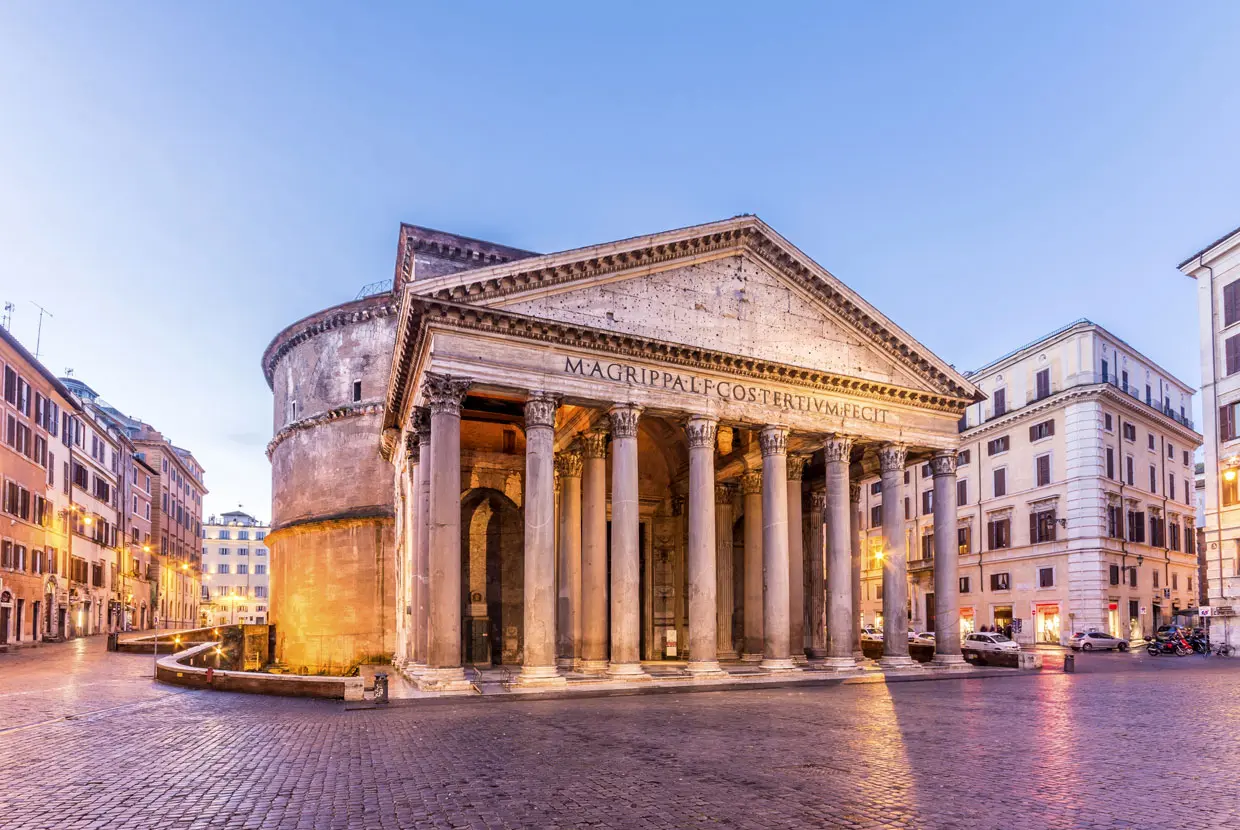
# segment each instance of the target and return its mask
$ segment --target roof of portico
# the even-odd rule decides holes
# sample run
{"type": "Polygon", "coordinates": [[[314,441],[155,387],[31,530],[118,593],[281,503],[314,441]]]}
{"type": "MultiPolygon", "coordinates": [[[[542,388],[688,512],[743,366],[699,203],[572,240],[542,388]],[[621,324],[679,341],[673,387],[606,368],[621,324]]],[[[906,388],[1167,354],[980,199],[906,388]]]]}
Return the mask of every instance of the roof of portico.
{"type": "Polygon", "coordinates": [[[599,343],[611,339],[627,348],[651,349],[663,359],[672,355],[703,354],[711,365],[745,364],[747,373],[759,365],[781,376],[820,376],[812,383],[842,390],[861,382],[876,396],[901,398],[931,408],[981,400],[985,395],[962,375],[753,214],[551,254],[535,256],[413,282],[405,286],[385,415],[385,427],[397,425],[412,395],[407,387],[427,320],[451,320],[455,326],[470,317],[474,326],[508,317],[504,325],[508,334],[531,333],[540,326],[599,343]],[[496,306],[592,280],[649,274],[701,261],[744,253],[753,257],[806,292],[854,330],[859,338],[924,382],[934,392],[928,393],[822,373],[811,366],[795,366],[711,352],[700,347],[655,341],[637,336],[505,313],[496,306]]]}

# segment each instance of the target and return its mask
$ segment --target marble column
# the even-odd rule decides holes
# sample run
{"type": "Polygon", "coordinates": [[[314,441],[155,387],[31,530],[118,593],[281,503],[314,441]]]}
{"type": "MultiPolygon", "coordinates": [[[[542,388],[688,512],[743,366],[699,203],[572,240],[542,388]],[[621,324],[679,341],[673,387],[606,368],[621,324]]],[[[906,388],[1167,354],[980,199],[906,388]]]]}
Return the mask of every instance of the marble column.
{"type": "Polygon", "coordinates": [[[425,660],[419,651],[418,613],[420,585],[417,576],[419,523],[418,510],[420,482],[421,448],[416,431],[411,430],[406,433],[405,448],[407,459],[406,475],[403,484],[402,525],[402,576],[405,594],[398,610],[405,620],[406,636],[404,670],[420,672],[425,660]]]}
{"type": "Polygon", "coordinates": [[[803,456],[792,455],[787,457],[787,524],[789,567],[789,588],[790,648],[792,658],[799,663],[806,662],[805,629],[805,603],[804,542],[802,532],[802,476],[807,459],[803,456]]]}
{"type": "Polygon", "coordinates": [[[417,486],[416,537],[414,577],[416,585],[415,662],[418,672],[426,667],[429,647],[429,632],[430,594],[429,590],[430,550],[431,434],[430,410],[424,406],[413,410],[413,428],[417,431],[420,457],[417,486]]]}
{"type": "Polygon", "coordinates": [[[810,638],[809,657],[816,661],[827,657],[826,642],[825,532],[825,514],[827,503],[826,491],[812,491],[810,495],[810,548],[808,553],[810,560],[809,596],[810,612],[810,638]]]}
{"type": "Polygon", "coordinates": [[[717,585],[716,562],[715,463],[714,456],[717,422],[710,418],[695,416],[689,419],[685,427],[689,449],[688,540],[689,661],[686,670],[695,675],[723,675],[717,657],[717,585]]]}
{"type": "Polygon", "coordinates": [[[859,481],[850,481],[850,499],[851,552],[852,636],[852,648],[855,661],[861,663],[867,663],[861,644],[861,630],[862,576],[863,558],[861,525],[862,519],[860,505],[861,485],[859,481]]]}
{"type": "Polygon", "coordinates": [[[790,571],[789,559],[787,441],[788,429],[772,426],[763,429],[758,436],[763,462],[762,516],[763,520],[762,546],[763,550],[763,658],[760,668],[772,672],[796,670],[796,666],[791,656],[790,637],[791,630],[789,592],[790,571]]]}
{"type": "Polygon", "coordinates": [[[531,393],[525,404],[526,462],[524,504],[524,529],[523,664],[515,685],[522,687],[564,686],[565,678],[558,673],[556,657],[556,621],[557,599],[555,529],[555,466],[554,439],[557,399],[544,393],[531,393]]]}
{"type": "Polygon", "coordinates": [[[601,673],[606,671],[608,664],[608,581],[606,465],[607,432],[598,430],[585,432],[582,441],[582,509],[581,532],[582,564],[582,614],[581,656],[578,669],[586,673],[601,673]]]}
{"type": "Polygon", "coordinates": [[[898,444],[886,444],[879,450],[882,490],[883,545],[882,570],[882,605],[884,621],[883,655],[879,662],[882,668],[908,668],[914,665],[909,653],[907,637],[908,627],[907,601],[908,597],[907,557],[903,500],[904,472],[907,451],[905,446],[898,444]]]}
{"type": "Polygon", "coordinates": [[[421,681],[427,688],[446,690],[469,689],[461,663],[462,576],[460,510],[461,479],[460,426],[460,409],[471,382],[446,375],[427,373],[424,392],[429,402],[431,430],[430,453],[431,483],[429,498],[429,631],[427,668],[421,673],[421,681]]]}
{"type": "Polygon", "coordinates": [[[744,568],[743,579],[743,630],[744,636],[742,660],[756,663],[762,659],[763,643],[763,576],[762,485],[762,471],[752,471],[742,476],[744,568]]]}
{"type": "Polygon", "coordinates": [[[582,620],[582,456],[575,448],[557,454],[556,463],[560,485],[559,501],[558,566],[557,659],[560,668],[573,669],[581,656],[582,620]]]}
{"type": "Polygon", "coordinates": [[[733,538],[735,485],[720,482],[714,486],[715,502],[715,535],[716,555],[717,655],[718,659],[736,659],[738,655],[733,637],[733,619],[735,603],[733,580],[733,559],[734,543],[733,538]]]}
{"type": "Polygon", "coordinates": [[[956,472],[957,456],[956,451],[939,451],[934,454],[930,462],[933,475],[934,553],[935,627],[935,649],[934,664],[942,666],[962,665],[964,661],[961,652],[958,599],[959,583],[958,573],[956,472]]]}
{"type": "Polygon", "coordinates": [[[611,596],[611,658],[607,674],[618,679],[649,679],[640,663],[640,532],[638,454],[638,424],[642,408],[634,404],[619,404],[609,410],[612,432],[612,455],[611,596]]]}
{"type": "Polygon", "coordinates": [[[837,435],[828,440],[824,446],[828,566],[827,564],[827,655],[823,665],[833,669],[854,669],[856,665],[852,649],[851,522],[849,507],[849,469],[852,446],[851,437],[837,435]]]}

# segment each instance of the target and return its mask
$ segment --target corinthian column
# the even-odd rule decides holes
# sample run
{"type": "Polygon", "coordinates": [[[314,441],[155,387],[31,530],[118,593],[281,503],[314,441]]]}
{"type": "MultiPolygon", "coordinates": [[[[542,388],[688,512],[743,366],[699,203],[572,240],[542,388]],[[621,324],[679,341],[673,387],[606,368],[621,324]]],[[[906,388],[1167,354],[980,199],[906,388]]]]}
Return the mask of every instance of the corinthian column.
{"type": "Polygon", "coordinates": [[[415,663],[419,672],[425,669],[429,650],[430,604],[429,578],[430,568],[430,532],[431,430],[430,410],[426,407],[416,407],[413,412],[413,429],[417,431],[420,459],[416,495],[416,537],[414,578],[416,587],[415,626],[415,663]]]}
{"type": "Polygon", "coordinates": [[[934,454],[930,462],[933,475],[934,497],[933,511],[934,519],[935,655],[933,659],[934,664],[947,667],[963,664],[958,615],[958,552],[956,534],[957,519],[956,488],[956,472],[957,456],[955,451],[939,451],[934,454]]]}
{"type": "Polygon", "coordinates": [[[405,446],[407,461],[405,480],[403,486],[401,549],[404,592],[398,611],[405,623],[406,639],[404,656],[406,672],[420,672],[424,664],[424,655],[420,654],[417,610],[420,587],[417,577],[418,543],[418,513],[421,455],[417,432],[411,430],[406,433],[405,446]]]}
{"type": "Polygon", "coordinates": [[[827,507],[827,546],[829,560],[827,570],[827,655],[824,666],[834,669],[854,669],[856,665],[852,653],[851,535],[851,526],[849,490],[849,468],[853,440],[849,437],[837,435],[827,441],[824,447],[827,507]]]}
{"type": "Polygon", "coordinates": [[[582,440],[583,471],[582,476],[582,630],[580,671],[587,673],[601,673],[606,671],[608,660],[608,572],[606,490],[606,461],[607,433],[599,430],[586,432],[582,440]]]}
{"type": "Polygon", "coordinates": [[[555,458],[560,485],[558,594],[557,635],[557,656],[562,668],[573,668],[581,655],[582,619],[582,455],[573,449],[559,453],[555,458]]]}
{"type": "Polygon", "coordinates": [[[854,660],[860,663],[866,662],[861,644],[861,628],[860,611],[862,599],[861,588],[861,577],[863,561],[860,505],[861,483],[857,481],[850,481],[850,525],[852,603],[852,646],[854,660]]]}
{"type": "Polygon", "coordinates": [[[524,516],[524,633],[522,670],[515,684],[522,687],[564,685],[565,679],[558,673],[556,662],[556,602],[555,489],[554,435],[557,400],[543,393],[532,393],[525,403],[526,463],[524,516]]]}
{"type": "Polygon", "coordinates": [[[735,659],[737,655],[733,634],[733,616],[735,602],[733,580],[733,526],[734,522],[733,509],[735,486],[727,483],[715,484],[715,530],[717,589],[716,599],[717,613],[717,656],[721,659],[735,659]]]}
{"type": "Polygon", "coordinates": [[[743,582],[744,591],[743,604],[743,625],[744,639],[742,660],[756,663],[762,659],[763,643],[763,576],[762,483],[762,471],[752,471],[742,476],[744,565],[743,582]]]}
{"type": "Polygon", "coordinates": [[[810,601],[810,640],[809,657],[817,661],[826,657],[826,616],[825,559],[825,513],[827,505],[827,496],[825,491],[811,491],[810,500],[810,579],[809,589],[810,601]]]}
{"type": "Polygon", "coordinates": [[[802,477],[807,458],[793,455],[786,458],[787,468],[787,528],[789,559],[789,593],[790,647],[791,657],[798,663],[806,661],[805,633],[805,586],[802,509],[802,477]]]}
{"type": "Polygon", "coordinates": [[[461,580],[462,576],[460,514],[461,475],[460,470],[460,409],[470,385],[468,380],[437,374],[427,374],[424,391],[430,407],[431,431],[430,456],[431,475],[429,546],[430,553],[428,666],[420,678],[426,688],[441,690],[469,689],[461,664],[461,580]]]}
{"type": "Polygon", "coordinates": [[[612,475],[611,660],[608,671],[611,676],[621,679],[649,679],[640,664],[640,529],[638,461],[638,423],[642,407],[632,404],[614,405],[609,412],[612,429],[612,475]]]}
{"type": "Polygon", "coordinates": [[[907,668],[914,665],[908,651],[907,578],[907,561],[902,494],[904,469],[906,461],[906,447],[899,444],[886,444],[879,451],[882,487],[883,546],[882,568],[883,572],[882,601],[884,624],[883,656],[878,663],[882,668],[907,668]]]}
{"type": "Polygon", "coordinates": [[[789,562],[787,442],[788,429],[771,426],[763,429],[758,436],[763,460],[763,490],[762,494],[764,585],[763,616],[763,636],[764,648],[761,668],[767,671],[788,671],[797,669],[790,651],[789,584],[790,575],[789,562]]]}
{"type": "Polygon", "coordinates": [[[723,674],[716,655],[717,624],[716,589],[716,544],[714,490],[715,463],[714,454],[717,422],[709,418],[696,416],[689,419],[685,427],[689,449],[688,544],[689,654],[687,670],[696,675],[723,674]]]}

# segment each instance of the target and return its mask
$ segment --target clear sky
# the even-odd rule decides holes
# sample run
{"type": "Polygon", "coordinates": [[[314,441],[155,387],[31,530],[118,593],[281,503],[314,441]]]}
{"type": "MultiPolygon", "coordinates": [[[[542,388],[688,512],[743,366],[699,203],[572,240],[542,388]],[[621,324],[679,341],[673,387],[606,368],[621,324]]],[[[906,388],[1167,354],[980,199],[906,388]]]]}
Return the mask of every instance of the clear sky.
{"type": "Polygon", "coordinates": [[[544,252],[755,212],[949,362],[971,369],[1080,316],[1101,323],[1193,386],[1200,382],[1194,285],[1174,265],[1240,222],[1240,3],[624,3],[113,3],[13,2],[0,4],[0,299],[17,303],[12,331],[33,349],[39,303],[56,315],[44,321],[42,355],[54,372],[70,367],[115,406],[150,422],[196,454],[207,470],[210,512],[244,507],[268,518],[271,398],[258,365],[263,348],[282,326],[392,275],[400,220],[544,252]]]}

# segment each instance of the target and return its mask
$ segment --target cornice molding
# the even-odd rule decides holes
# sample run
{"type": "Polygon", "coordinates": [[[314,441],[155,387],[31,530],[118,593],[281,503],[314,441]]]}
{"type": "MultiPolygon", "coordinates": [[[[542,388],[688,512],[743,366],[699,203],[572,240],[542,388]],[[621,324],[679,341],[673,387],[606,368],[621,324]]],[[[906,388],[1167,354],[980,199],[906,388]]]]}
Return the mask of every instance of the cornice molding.
{"type": "Polygon", "coordinates": [[[429,325],[435,325],[465,331],[484,332],[614,355],[731,374],[759,381],[787,384],[822,391],[959,415],[974,399],[949,396],[704,348],[537,318],[493,308],[465,304],[408,294],[397,339],[388,394],[388,417],[384,425],[395,427],[411,396],[409,383],[429,325]]]}
{"type": "Polygon", "coordinates": [[[290,436],[297,432],[315,428],[324,424],[340,420],[384,413],[384,404],[380,402],[364,402],[335,408],[288,424],[279,430],[268,444],[266,450],[266,454],[269,460],[277,447],[290,436]]]}
{"type": "Polygon", "coordinates": [[[298,345],[319,334],[338,328],[400,313],[401,305],[399,297],[391,294],[381,294],[326,309],[311,315],[287,327],[273,338],[262,356],[261,365],[269,388],[273,388],[274,368],[286,354],[298,345]]]}

